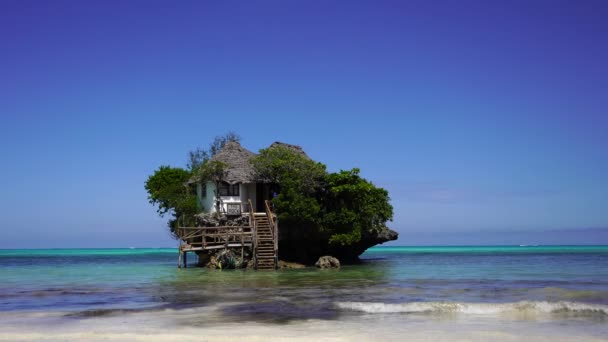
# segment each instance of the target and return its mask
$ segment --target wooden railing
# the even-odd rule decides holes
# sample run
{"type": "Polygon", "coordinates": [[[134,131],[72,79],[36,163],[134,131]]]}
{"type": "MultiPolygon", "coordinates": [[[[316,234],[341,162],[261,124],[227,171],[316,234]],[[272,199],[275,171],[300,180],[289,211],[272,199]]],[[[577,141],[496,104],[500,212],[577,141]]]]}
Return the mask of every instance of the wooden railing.
{"type": "MultiPolygon", "coordinates": [[[[175,233],[179,238],[179,250],[178,267],[187,267],[187,253],[213,249],[241,247],[241,258],[244,258],[244,247],[253,248],[253,255],[257,256],[258,243],[257,232],[258,226],[252,201],[249,198],[248,202],[249,208],[248,213],[243,212],[243,207],[241,203],[241,214],[244,216],[249,215],[249,225],[239,226],[194,227],[195,223],[186,223],[183,217],[178,218],[178,228],[175,229],[175,233]]],[[[267,202],[266,207],[269,223],[272,233],[276,237],[276,229],[271,210],[267,202]]],[[[276,264],[276,243],[275,241],[275,266],[276,264]]]]}
{"type": "Polygon", "coordinates": [[[253,207],[253,205],[251,199],[248,199],[249,210],[250,220],[250,224],[253,228],[254,225],[255,219],[255,213],[253,207]]]}
{"type": "Polygon", "coordinates": [[[248,199],[249,210],[250,220],[250,226],[252,230],[252,255],[255,257],[257,250],[257,226],[255,218],[255,213],[253,207],[253,205],[251,199],[248,199]]]}
{"type": "Polygon", "coordinates": [[[276,268],[278,264],[278,219],[275,219],[276,217],[271,208],[271,203],[269,200],[265,200],[266,213],[267,215],[274,244],[274,248],[275,268],[276,268]]]}
{"type": "Polygon", "coordinates": [[[253,243],[254,237],[254,232],[252,227],[242,226],[221,226],[219,227],[181,227],[177,228],[176,232],[185,245],[182,245],[182,248],[194,249],[210,249],[226,247],[235,247],[248,245],[253,243]]]}
{"type": "Polygon", "coordinates": [[[265,200],[265,205],[266,213],[271,230],[272,234],[274,234],[274,217],[271,209],[270,202],[269,200],[265,200]]]}

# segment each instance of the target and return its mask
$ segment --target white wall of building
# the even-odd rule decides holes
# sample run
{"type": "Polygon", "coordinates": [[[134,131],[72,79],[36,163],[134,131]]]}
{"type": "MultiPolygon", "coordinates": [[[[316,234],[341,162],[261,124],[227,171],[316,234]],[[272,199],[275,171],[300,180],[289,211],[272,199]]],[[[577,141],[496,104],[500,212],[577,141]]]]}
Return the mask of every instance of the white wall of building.
{"type": "Polygon", "coordinates": [[[254,183],[249,183],[245,184],[240,184],[240,197],[243,204],[243,210],[248,210],[248,204],[247,204],[249,199],[251,200],[254,207],[254,211],[255,211],[256,199],[256,184],[254,183]]]}
{"type": "Polygon", "coordinates": [[[197,194],[198,204],[203,212],[215,212],[215,185],[211,182],[207,182],[204,190],[202,184],[197,184],[197,194]],[[202,193],[205,189],[204,194],[202,193]]]}
{"type": "MultiPolygon", "coordinates": [[[[256,184],[252,183],[246,184],[239,184],[239,196],[221,196],[222,206],[223,213],[227,211],[227,204],[232,203],[237,203],[242,205],[242,211],[248,210],[247,202],[250,198],[255,208],[256,198],[256,184]]],[[[211,182],[207,182],[205,192],[203,196],[203,186],[200,184],[197,185],[197,193],[198,203],[203,212],[209,212],[211,213],[216,212],[215,203],[215,185],[211,182]]]]}

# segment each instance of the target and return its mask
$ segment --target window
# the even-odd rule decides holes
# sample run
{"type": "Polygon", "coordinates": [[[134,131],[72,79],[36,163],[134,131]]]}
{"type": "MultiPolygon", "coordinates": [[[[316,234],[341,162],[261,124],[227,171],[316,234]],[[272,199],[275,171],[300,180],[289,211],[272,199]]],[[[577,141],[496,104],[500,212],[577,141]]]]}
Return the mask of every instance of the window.
{"type": "Polygon", "coordinates": [[[239,196],[239,184],[231,184],[233,185],[223,182],[220,186],[220,196],[239,196]]]}

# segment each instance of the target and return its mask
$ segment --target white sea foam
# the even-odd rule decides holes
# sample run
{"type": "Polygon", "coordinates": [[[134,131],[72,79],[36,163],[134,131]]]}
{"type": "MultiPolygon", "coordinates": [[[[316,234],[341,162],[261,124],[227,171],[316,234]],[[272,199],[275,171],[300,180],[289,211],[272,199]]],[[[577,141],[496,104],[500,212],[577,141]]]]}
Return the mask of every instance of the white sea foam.
{"type": "Polygon", "coordinates": [[[493,315],[507,313],[562,313],[583,314],[608,315],[608,305],[578,303],[570,302],[522,301],[513,303],[473,303],[451,302],[412,302],[393,304],[374,302],[339,302],[335,304],[340,309],[370,313],[452,313],[485,315],[493,315]]]}

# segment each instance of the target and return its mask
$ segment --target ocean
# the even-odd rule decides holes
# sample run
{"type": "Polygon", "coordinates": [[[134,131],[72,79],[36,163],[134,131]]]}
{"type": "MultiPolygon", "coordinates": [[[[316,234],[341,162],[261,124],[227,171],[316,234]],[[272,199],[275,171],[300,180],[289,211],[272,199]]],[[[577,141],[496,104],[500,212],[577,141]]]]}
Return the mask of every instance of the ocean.
{"type": "Polygon", "coordinates": [[[313,268],[260,272],[248,270],[212,270],[193,267],[177,269],[177,249],[86,249],[0,250],[0,341],[65,340],[181,340],[300,340],[363,341],[485,340],[593,341],[608,340],[608,246],[469,246],[463,247],[377,247],[366,251],[360,265],[347,265],[338,270],[320,270],[313,268]]]}

